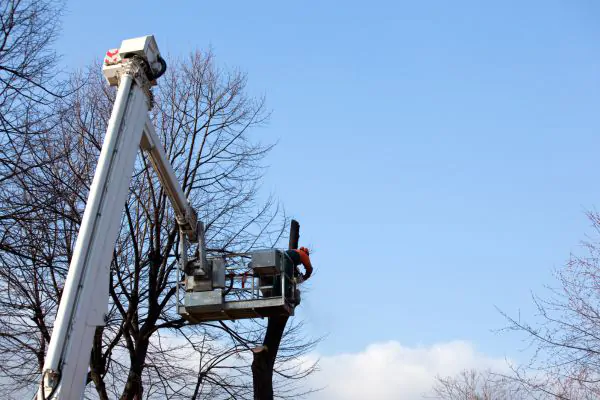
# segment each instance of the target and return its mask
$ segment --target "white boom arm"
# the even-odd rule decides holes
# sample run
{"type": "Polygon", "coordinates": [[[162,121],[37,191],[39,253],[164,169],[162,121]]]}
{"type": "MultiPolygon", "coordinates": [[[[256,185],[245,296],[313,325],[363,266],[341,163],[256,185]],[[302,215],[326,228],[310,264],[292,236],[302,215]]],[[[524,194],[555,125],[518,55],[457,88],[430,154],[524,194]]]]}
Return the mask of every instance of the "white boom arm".
{"type": "Polygon", "coordinates": [[[56,318],[52,335],[44,365],[41,385],[37,399],[80,399],[84,393],[95,327],[104,325],[108,306],[110,265],[137,152],[140,146],[149,153],[160,180],[172,202],[178,223],[189,240],[196,240],[197,215],[189,204],[158,138],[147,112],[152,106],[151,87],[167,66],[160,56],[153,35],[124,41],[120,49],[108,52],[103,71],[109,83],[119,87],[96,169],[56,318]]]}
{"type": "Polygon", "coordinates": [[[162,185],[165,189],[175,211],[176,219],[181,229],[187,236],[190,241],[197,241],[197,216],[196,212],[190,205],[176,177],[172,167],[163,149],[163,147],[156,133],[151,120],[147,116],[143,137],[139,146],[149,154],[152,163],[162,185]]]}

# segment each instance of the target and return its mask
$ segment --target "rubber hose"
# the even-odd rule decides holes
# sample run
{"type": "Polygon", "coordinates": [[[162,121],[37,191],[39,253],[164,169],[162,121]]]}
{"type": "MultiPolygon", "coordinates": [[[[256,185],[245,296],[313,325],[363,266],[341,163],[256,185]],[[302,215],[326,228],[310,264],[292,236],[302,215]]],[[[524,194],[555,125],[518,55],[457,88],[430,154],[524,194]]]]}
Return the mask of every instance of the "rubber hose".
{"type": "Polygon", "coordinates": [[[162,76],[166,71],[167,67],[166,61],[159,55],[158,56],[158,60],[161,65],[161,70],[157,73],[154,74],[154,78],[155,80],[162,76]]]}

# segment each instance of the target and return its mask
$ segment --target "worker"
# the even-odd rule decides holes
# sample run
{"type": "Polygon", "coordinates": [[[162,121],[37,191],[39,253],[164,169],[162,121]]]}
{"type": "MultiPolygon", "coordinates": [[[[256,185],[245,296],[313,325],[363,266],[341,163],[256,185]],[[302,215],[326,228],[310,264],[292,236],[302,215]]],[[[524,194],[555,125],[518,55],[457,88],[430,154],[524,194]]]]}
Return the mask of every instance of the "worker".
{"type": "Polygon", "coordinates": [[[301,283],[309,279],[313,272],[313,268],[310,259],[310,253],[309,249],[304,247],[300,247],[299,249],[287,250],[286,252],[287,254],[293,262],[295,269],[295,275],[298,279],[299,283],[301,283]],[[305,274],[301,274],[297,267],[300,265],[302,264],[305,270],[305,274]]]}
{"type": "MultiPolygon", "coordinates": [[[[300,284],[309,279],[313,272],[313,268],[309,257],[310,253],[309,248],[301,247],[298,249],[287,250],[286,254],[293,264],[293,271],[287,271],[288,274],[293,274],[296,284],[300,284]],[[304,266],[305,272],[303,275],[297,267],[301,264],[304,266]]],[[[296,306],[300,304],[301,298],[301,292],[297,286],[293,294],[293,301],[296,306]]],[[[291,283],[286,283],[286,293],[290,293],[292,288],[291,283]]]]}

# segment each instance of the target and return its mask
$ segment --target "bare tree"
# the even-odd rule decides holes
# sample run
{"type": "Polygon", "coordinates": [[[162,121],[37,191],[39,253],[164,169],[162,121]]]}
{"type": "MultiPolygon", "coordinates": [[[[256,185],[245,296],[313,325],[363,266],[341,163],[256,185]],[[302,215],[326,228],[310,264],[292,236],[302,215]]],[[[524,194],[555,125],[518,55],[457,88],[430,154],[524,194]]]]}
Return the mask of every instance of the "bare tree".
{"type": "Polygon", "coordinates": [[[51,46],[57,34],[62,6],[62,1],[38,0],[1,0],[0,6],[0,184],[15,174],[24,173],[38,165],[40,161],[35,152],[37,142],[31,137],[47,128],[44,122],[48,117],[47,106],[61,93],[54,84],[56,75],[56,56],[51,46]]]}
{"type": "MultiPolygon", "coordinates": [[[[252,398],[251,351],[259,342],[266,327],[259,321],[189,325],[175,312],[178,263],[178,229],[166,195],[144,155],[139,155],[111,267],[110,306],[107,325],[96,330],[88,377],[88,397],[101,399],[182,398],[252,398]]],[[[16,219],[12,230],[20,244],[20,252],[0,252],[0,388],[5,395],[18,395],[36,387],[88,191],[115,94],[102,80],[98,66],[71,79],[72,95],[56,102],[50,143],[44,147],[47,158],[59,153],[62,157],[35,172],[35,183],[22,179],[17,182],[15,202],[36,205],[28,218],[16,219]]],[[[267,119],[263,100],[245,95],[246,77],[238,71],[225,71],[216,67],[211,53],[195,52],[188,59],[172,62],[155,95],[154,123],[185,192],[205,223],[209,250],[235,263],[237,255],[258,247],[274,246],[285,234],[286,219],[277,203],[270,199],[259,203],[257,193],[263,169],[260,163],[271,147],[251,137],[251,133],[267,119]]],[[[279,397],[293,398],[309,390],[296,383],[314,370],[314,365],[302,364],[300,356],[310,350],[315,343],[300,336],[302,324],[288,327],[280,349],[275,389],[279,397]]]]}
{"type": "MultiPolygon", "coordinates": [[[[275,316],[269,318],[265,332],[264,338],[261,345],[253,349],[252,371],[253,375],[254,398],[261,400],[270,400],[274,398],[273,381],[273,376],[282,338],[285,332],[288,320],[288,316],[275,316]]],[[[299,245],[300,231],[300,226],[297,221],[292,220],[291,225],[288,249],[297,249],[299,245]]]]}
{"type": "Polygon", "coordinates": [[[502,312],[509,322],[508,330],[518,332],[524,336],[532,355],[529,362],[514,367],[514,378],[540,397],[547,396],[553,398],[574,400],[587,399],[596,399],[600,397],[600,251],[598,239],[600,231],[600,214],[591,211],[588,216],[594,228],[594,235],[583,243],[584,255],[572,255],[566,265],[555,272],[558,285],[554,288],[549,287],[545,297],[533,295],[533,301],[538,312],[531,321],[524,321],[502,312]]]}
{"type": "Polygon", "coordinates": [[[437,377],[432,390],[432,395],[426,397],[444,400],[512,400],[529,399],[526,392],[517,383],[510,379],[497,375],[490,371],[465,370],[456,376],[442,377],[437,377]]]}
{"type": "Polygon", "coordinates": [[[39,182],[36,176],[41,166],[46,165],[56,159],[60,154],[49,155],[45,150],[48,143],[48,131],[51,126],[50,120],[53,101],[64,92],[57,89],[56,72],[56,56],[51,47],[57,33],[63,1],[39,0],[0,0],[0,206],[0,250],[3,258],[8,254],[37,257],[28,253],[26,243],[21,240],[22,233],[33,226],[25,228],[20,224],[25,220],[32,220],[34,213],[34,203],[41,199],[35,197],[32,192],[27,193],[23,192],[23,183],[27,181],[30,188],[34,188],[39,182]],[[26,196],[28,201],[22,201],[26,196]]]}

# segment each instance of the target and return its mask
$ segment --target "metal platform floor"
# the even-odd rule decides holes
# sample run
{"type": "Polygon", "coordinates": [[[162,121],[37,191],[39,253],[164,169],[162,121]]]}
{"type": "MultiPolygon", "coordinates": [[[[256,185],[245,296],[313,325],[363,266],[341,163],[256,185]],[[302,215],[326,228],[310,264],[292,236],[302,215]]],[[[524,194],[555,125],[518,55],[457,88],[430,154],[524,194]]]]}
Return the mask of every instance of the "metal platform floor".
{"type": "Polygon", "coordinates": [[[224,303],[217,308],[213,305],[207,306],[203,306],[199,305],[191,307],[187,307],[180,305],[178,310],[180,315],[185,319],[191,323],[197,323],[222,320],[236,320],[252,318],[260,318],[276,316],[294,316],[294,308],[286,301],[281,297],[274,297],[272,298],[248,300],[229,301],[224,303]]]}

